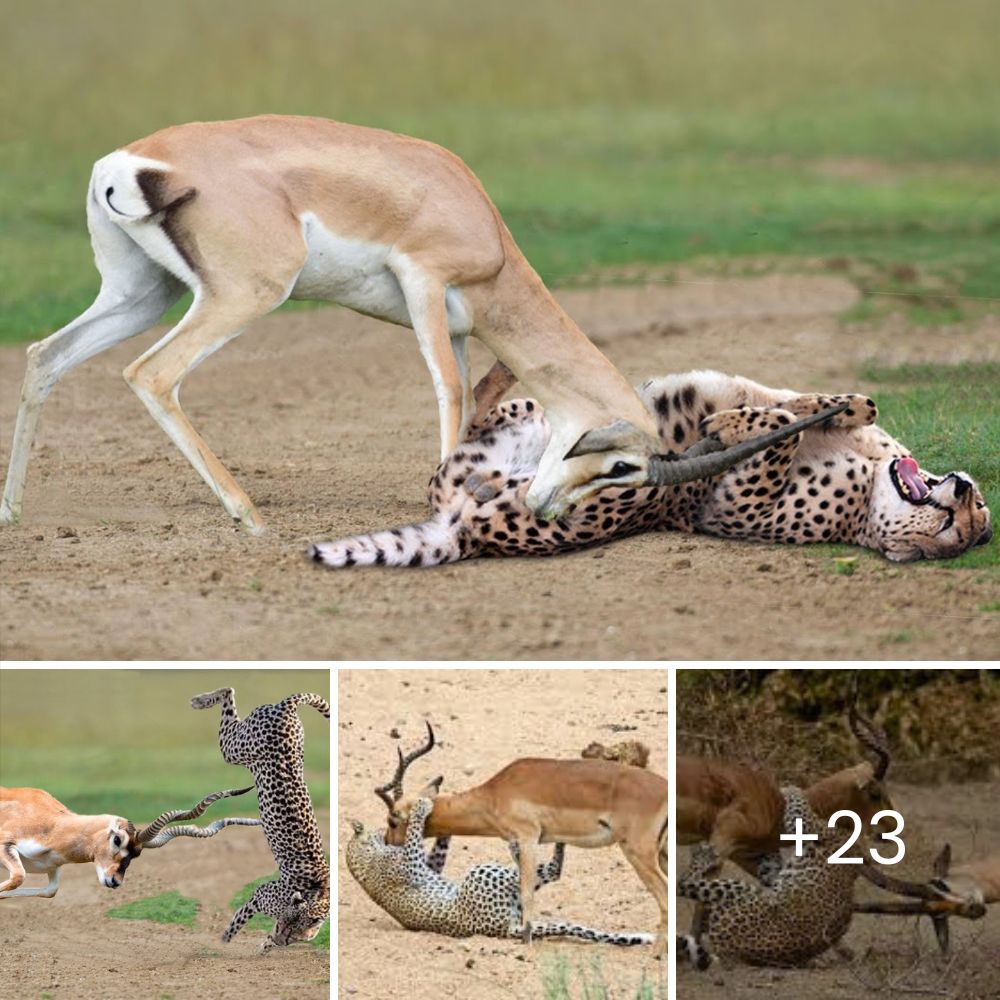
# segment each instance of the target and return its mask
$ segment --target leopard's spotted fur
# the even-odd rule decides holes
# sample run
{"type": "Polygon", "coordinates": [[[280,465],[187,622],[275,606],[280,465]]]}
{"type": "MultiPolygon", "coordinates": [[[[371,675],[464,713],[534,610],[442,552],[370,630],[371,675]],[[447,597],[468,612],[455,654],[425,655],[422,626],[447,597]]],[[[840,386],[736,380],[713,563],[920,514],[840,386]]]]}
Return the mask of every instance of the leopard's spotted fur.
{"type": "Polygon", "coordinates": [[[699,938],[683,935],[678,938],[678,954],[688,954],[694,965],[704,969],[709,963],[709,951],[754,964],[789,966],[800,965],[839,942],[849,927],[853,911],[853,887],[861,866],[856,864],[828,864],[828,857],[842,845],[848,835],[836,828],[830,829],[813,813],[803,790],[791,786],[781,789],[786,801],[782,827],[785,833],[795,833],[795,818],[803,819],[802,832],[819,835],[819,839],[804,842],[802,854],[783,863],[778,870],[768,873],[765,884],[755,884],[738,879],[707,879],[704,874],[715,867],[719,858],[707,844],[694,849],[689,870],[678,880],[677,893],[705,905],[699,938]]]}
{"type": "Polygon", "coordinates": [[[550,435],[541,407],[529,399],[500,404],[439,467],[430,484],[431,519],[423,523],[312,546],[313,560],[334,567],[377,564],[427,566],[480,556],[557,554],[651,529],[673,529],[732,538],[787,543],[846,542],[876,549],[894,561],[951,557],[991,538],[990,515],[980,490],[963,471],[937,478],[917,469],[906,449],[874,424],[878,412],[872,400],[855,394],[826,396],[771,389],[743,378],[702,371],[650,380],[638,391],[655,415],[665,453],[678,453],[708,435],[729,446],[846,400],[850,407],[819,429],[809,429],[711,479],[674,486],[649,488],[607,488],[557,522],[542,521],[528,509],[524,499],[550,435]],[[898,459],[907,459],[908,481],[928,493],[917,502],[903,494],[898,459]]]}
{"type": "Polygon", "coordinates": [[[275,925],[261,949],[314,938],[329,915],[330,872],[305,779],[303,761],[304,731],[296,709],[299,704],[311,705],[329,720],[331,707],[320,695],[303,693],[291,695],[276,704],[258,706],[242,721],[237,714],[233,688],[225,688],[192,698],[192,707],[200,709],[222,704],[219,738],[221,753],[228,763],[246,766],[255,777],[261,818],[267,841],[278,867],[278,879],[258,886],[250,899],[234,916],[222,939],[228,943],[254,913],[261,912],[275,918],[275,925]]]}
{"type": "MultiPolygon", "coordinates": [[[[365,830],[362,824],[353,821],[354,834],[346,849],[346,861],[349,871],[373,901],[406,928],[460,937],[479,935],[502,938],[521,938],[523,921],[517,868],[494,863],[476,864],[457,885],[442,875],[450,838],[439,838],[425,859],[423,844],[425,822],[434,805],[431,799],[418,798],[410,815],[404,846],[386,845],[383,832],[365,830]]],[[[532,937],[566,937],[624,946],[653,943],[652,934],[606,932],[563,921],[532,922],[532,937]]],[[[556,844],[551,862],[537,866],[536,889],[560,878],[565,845],[556,844]]],[[[515,862],[518,856],[516,844],[510,846],[515,862]]]]}

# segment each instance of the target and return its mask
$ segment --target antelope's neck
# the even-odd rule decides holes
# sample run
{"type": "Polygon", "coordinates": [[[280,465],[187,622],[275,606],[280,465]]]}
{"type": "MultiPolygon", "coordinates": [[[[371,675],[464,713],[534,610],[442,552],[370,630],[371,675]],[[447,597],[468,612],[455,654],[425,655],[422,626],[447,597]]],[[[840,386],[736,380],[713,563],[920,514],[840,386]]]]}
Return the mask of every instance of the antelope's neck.
{"type": "Polygon", "coordinates": [[[85,815],[71,814],[60,818],[56,831],[58,840],[60,845],[58,851],[67,863],[87,863],[93,861],[96,850],[100,847],[116,817],[109,814],[99,815],[85,815]]]}
{"type": "Polygon", "coordinates": [[[425,826],[425,836],[490,836],[495,834],[494,828],[488,821],[483,808],[477,797],[469,793],[459,793],[453,795],[437,796],[434,801],[434,806],[425,826]]]}

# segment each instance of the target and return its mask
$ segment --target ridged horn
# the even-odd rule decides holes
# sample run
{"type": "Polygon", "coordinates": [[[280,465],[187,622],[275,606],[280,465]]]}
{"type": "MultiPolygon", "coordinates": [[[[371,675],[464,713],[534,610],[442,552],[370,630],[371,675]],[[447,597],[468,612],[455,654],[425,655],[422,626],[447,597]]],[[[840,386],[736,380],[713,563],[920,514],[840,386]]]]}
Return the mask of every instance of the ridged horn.
{"type": "Polygon", "coordinates": [[[218,821],[210,827],[204,828],[213,832],[192,834],[184,831],[200,829],[196,827],[181,827],[161,833],[168,824],[178,820],[192,819],[201,815],[211,804],[220,799],[244,794],[254,789],[255,784],[244,788],[224,790],[210,794],[189,810],[172,810],[163,813],[147,826],[136,832],[136,843],[144,847],[159,847],[175,836],[183,835],[190,836],[212,836],[224,825],[260,825],[260,819],[251,819],[218,821]]]}
{"type": "Polygon", "coordinates": [[[435,735],[430,722],[425,722],[428,735],[427,741],[421,746],[404,757],[402,750],[397,747],[398,761],[396,771],[390,781],[383,785],[376,788],[375,792],[386,805],[391,816],[395,811],[395,806],[403,794],[402,780],[407,769],[412,762],[429,752],[435,746],[435,735]]]}
{"type": "Polygon", "coordinates": [[[805,417],[777,429],[727,448],[714,438],[704,438],[679,455],[653,455],[649,461],[649,471],[646,485],[653,486],[671,485],[716,476],[760,451],[778,444],[789,437],[830,419],[848,408],[848,403],[841,403],[805,417]]]}

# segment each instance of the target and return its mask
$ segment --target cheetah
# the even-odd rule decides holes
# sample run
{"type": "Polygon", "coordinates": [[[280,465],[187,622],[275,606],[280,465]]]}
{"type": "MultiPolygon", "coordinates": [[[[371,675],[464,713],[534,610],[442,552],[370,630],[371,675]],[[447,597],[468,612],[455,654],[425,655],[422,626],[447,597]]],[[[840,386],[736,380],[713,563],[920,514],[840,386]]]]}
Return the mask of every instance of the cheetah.
{"type": "MultiPolygon", "coordinates": [[[[426,858],[423,846],[425,823],[434,805],[430,798],[418,798],[412,809],[403,847],[387,845],[382,831],[367,832],[359,821],[351,821],[354,833],[345,850],[348,870],[372,900],[407,929],[436,932],[454,937],[482,936],[522,939],[523,923],[518,868],[495,863],[476,864],[457,885],[442,875],[450,838],[438,838],[426,858]]],[[[565,937],[623,946],[653,944],[652,934],[606,932],[563,921],[532,922],[532,938],[565,937]]],[[[535,889],[558,880],[561,876],[565,845],[556,843],[551,861],[537,867],[535,889]]],[[[509,845],[516,863],[519,856],[516,842],[509,845]]]]}
{"type": "Polygon", "coordinates": [[[532,400],[514,400],[495,407],[436,471],[428,487],[432,515],[426,522],[310,546],[312,560],[332,568],[368,565],[429,566],[475,557],[558,554],[650,530],[697,532],[725,538],[781,543],[842,542],[874,549],[894,562],[953,557],[992,538],[990,514],[980,489],[964,471],[935,476],[920,468],[905,447],[874,424],[878,413],[873,401],[859,394],[819,395],[772,389],[740,377],[709,371],[697,371],[649,380],[638,391],[656,419],[665,454],[676,455],[705,437],[731,446],[842,402],[848,409],[817,427],[801,432],[714,477],[672,486],[643,487],[639,467],[617,460],[603,474],[607,487],[558,521],[544,521],[533,514],[524,501],[550,434],[542,408],[532,400]]]}
{"type": "Polygon", "coordinates": [[[262,823],[267,841],[278,867],[279,878],[256,887],[251,899],[237,911],[221,939],[228,943],[254,913],[260,912],[275,918],[275,928],[264,942],[261,950],[314,938],[329,915],[330,895],[330,871],[304,776],[303,757],[304,732],[295,708],[300,704],[311,705],[329,720],[331,707],[321,695],[302,693],[290,695],[278,703],[257,707],[242,721],[237,714],[233,688],[225,688],[192,697],[192,708],[203,709],[222,704],[218,743],[225,761],[247,767],[255,777],[262,823]]]}
{"type": "Polygon", "coordinates": [[[697,968],[706,968],[710,961],[709,947],[721,956],[738,959],[751,964],[790,966],[800,965],[838,943],[848,929],[854,911],[853,888],[861,864],[828,864],[828,859],[850,835],[822,823],[809,806],[805,792],[790,785],[781,790],[785,800],[783,832],[795,833],[797,817],[803,820],[803,833],[818,835],[818,840],[805,842],[801,856],[791,858],[772,871],[762,866],[758,874],[763,884],[754,884],[738,879],[707,879],[703,876],[717,864],[717,854],[708,844],[695,847],[688,871],[678,880],[677,893],[705,905],[700,936],[684,935],[678,936],[678,954],[687,954],[697,968]]]}

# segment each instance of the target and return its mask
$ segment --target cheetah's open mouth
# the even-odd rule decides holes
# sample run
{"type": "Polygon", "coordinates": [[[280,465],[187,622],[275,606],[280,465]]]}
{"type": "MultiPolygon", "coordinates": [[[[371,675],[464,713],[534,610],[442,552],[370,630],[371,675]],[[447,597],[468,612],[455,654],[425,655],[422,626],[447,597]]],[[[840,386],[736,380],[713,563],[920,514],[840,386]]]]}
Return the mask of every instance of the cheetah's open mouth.
{"type": "Polygon", "coordinates": [[[914,504],[921,504],[926,502],[930,495],[930,490],[938,483],[922,473],[916,461],[909,457],[895,459],[890,466],[890,476],[894,486],[902,499],[914,504]]]}

